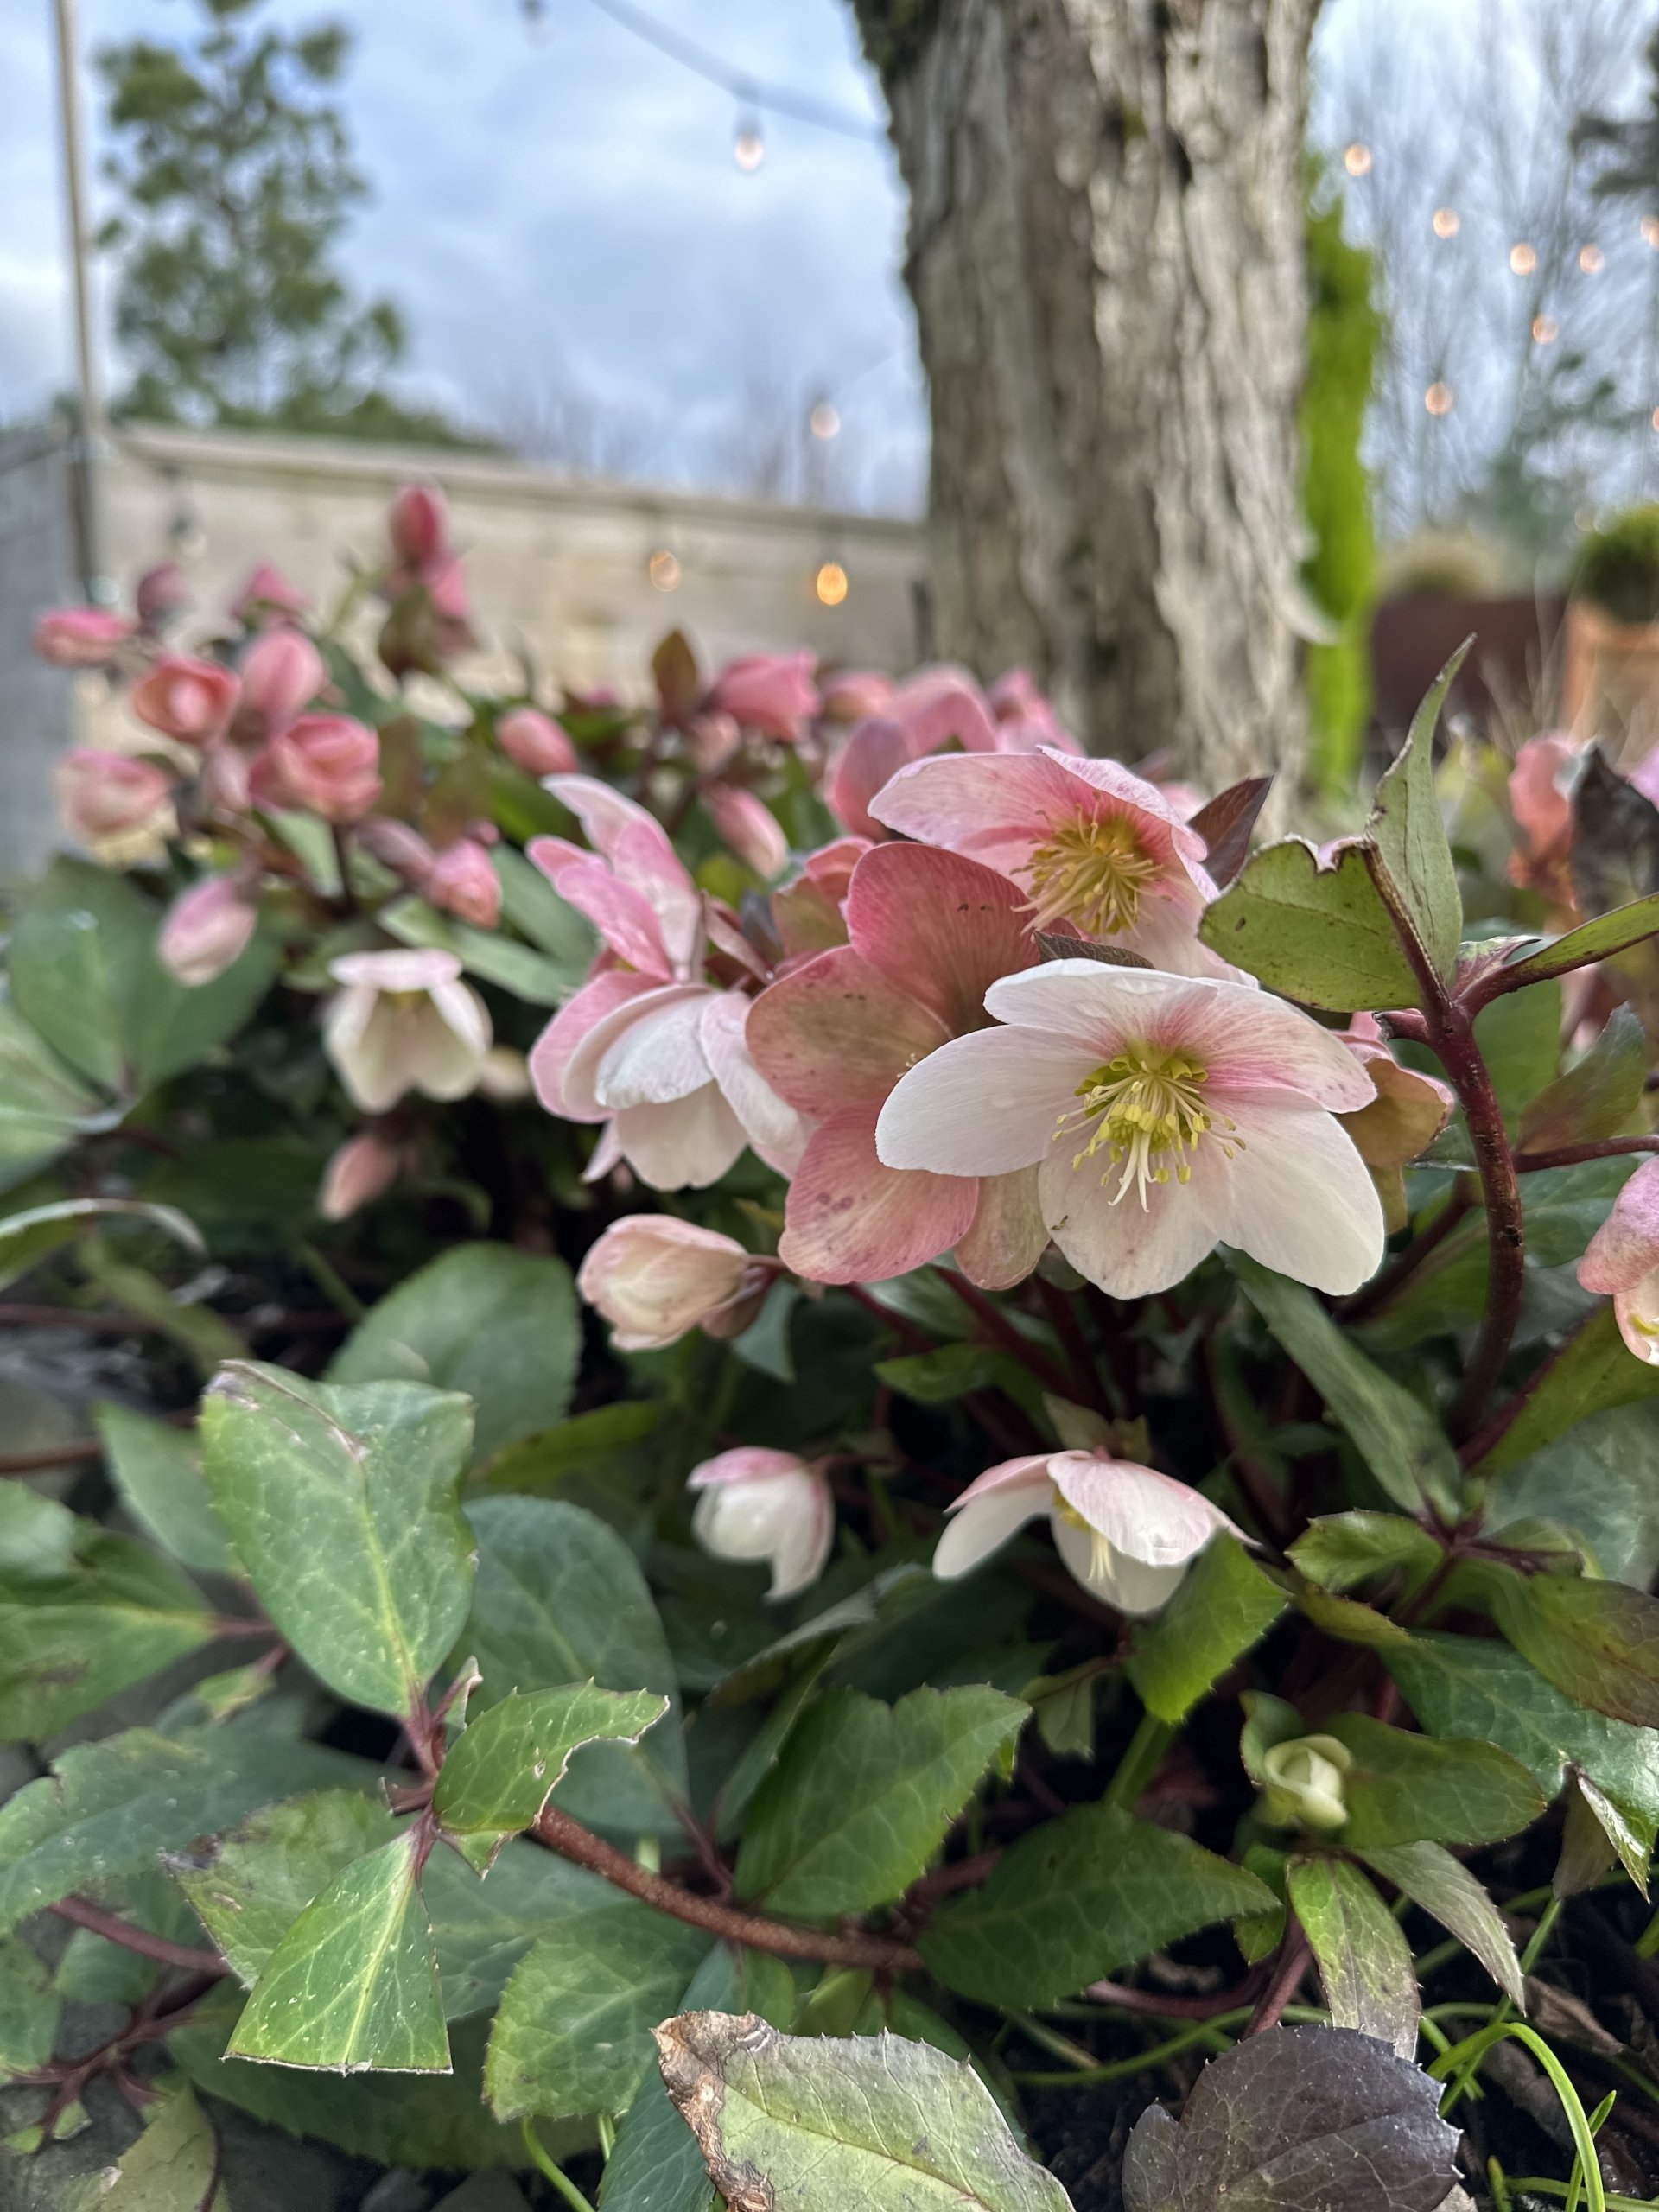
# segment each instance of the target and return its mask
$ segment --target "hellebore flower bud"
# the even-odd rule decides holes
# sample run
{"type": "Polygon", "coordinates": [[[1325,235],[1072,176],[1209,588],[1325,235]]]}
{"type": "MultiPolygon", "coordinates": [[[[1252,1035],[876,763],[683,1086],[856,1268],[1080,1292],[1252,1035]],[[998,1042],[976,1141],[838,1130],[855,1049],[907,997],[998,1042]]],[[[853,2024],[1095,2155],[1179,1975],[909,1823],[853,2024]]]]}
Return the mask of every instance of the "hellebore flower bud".
{"type": "Polygon", "coordinates": [[[798,740],[803,721],[817,711],[820,698],[812,677],[817,657],[810,649],[782,655],[758,654],[741,658],[728,664],[715,678],[708,703],[713,710],[732,715],[740,723],[788,742],[798,740]]]}
{"type": "Polygon", "coordinates": [[[212,982],[236,962],[251,939],[257,919],[257,907],[249,901],[231,875],[219,875],[205,878],[176,898],[164,921],[156,947],[161,960],[179,982],[191,988],[212,982]]]}
{"type": "Polygon", "coordinates": [[[242,688],[236,734],[239,741],[257,743],[290,726],[322,686],[327,677],[322,658],[310,639],[293,629],[274,628],[259,634],[244,656],[240,668],[242,688]]]}
{"type": "Polygon", "coordinates": [[[1595,1234],[1577,1268],[1580,1287],[1593,1293],[1612,1295],[1616,1320],[1628,1351],[1648,1364],[1659,1364],[1659,1159],[1646,1161],[1623,1186],[1611,1214],[1595,1234]]]}
{"type": "Polygon", "coordinates": [[[1266,1781],[1264,1811],[1268,1821],[1275,1825],[1332,1831],[1343,1827],[1349,1815],[1344,1793],[1344,1778],[1353,1764],[1351,1752],[1336,1738],[1320,1733],[1275,1744],[1262,1752],[1262,1767],[1266,1781]]]}
{"type": "Polygon", "coordinates": [[[93,850],[111,840],[142,833],[163,835],[171,823],[171,778],[153,761],[89,747],[74,747],[65,754],[57,772],[57,789],[69,836],[93,850]]]}
{"type": "Polygon", "coordinates": [[[372,1129],[357,1135],[337,1148],[327,1164],[317,1198],[317,1213],[327,1221],[342,1221],[383,1194],[396,1180],[403,1165],[401,1149],[372,1129]]]}
{"type": "Polygon", "coordinates": [[[48,610],[38,618],[32,636],[36,655],[52,665],[67,668],[92,668],[105,665],[134,634],[135,626],[127,618],[91,607],[48,610]]]}
{"type": "Polygon", "coordinates": [[[823,1473],[790,1453],[763,1447],[740,1447],[720,1454],[693,1470],[688,1485],[702,1492],[693,1514],[693,1535],[713,1556],[736,1560],[768,1560],[773,1572],[768,1599],[779,1601],[798,1594],[821,1575],[834,1540],[834,1505],[823,1473]]]}
{"type": "Polygon", "coordinates": [[[388,516],[388,531],[392,550],[399,562],[416,569],[424,569],[439,559],[446,547],[448,518],[443,497],[435,487],[421,485],[404,486],[394,498],[388,516]]]}
{"type": "Polygon", "coordinates": [[[503,751],[522,769],[534,776],[576,772],[579,765],[575,749],[567,733],[557,721],[531,705],[516,707],[502,716],[497,725],[497,736],[503,751]]]}
{"type": "Polygon", "coordinates": [[[577,1276],[580,1294],[611,1323],[617,1350],[639,1351],[663,1348],[699,1326],[719,1336],[735,1332],[725,1325],[741,1300],[746,1321],[757,1302],[745,1293],[753,1262],[747,1252],[732,1237],[666,1215],[626,1216],[611,1225],[589,1249],[577,1276]]]}
{"type": "Polygon", "coordinates": [[[249,628],[257,628],[272,620],[296,620],[304,614],[309,603],[307,594],[269,563],[261,563],[253,570],[227,610],[232,618],[249,628]]]}
{"type": "Polygon", "coordinates": [[[226,728],[235,708],[240,686],[236,674],[216,662],[167,654],[134,687],[130,699],[137,718],[179,742],[203,747],[226,728]]]}
{"type": "Polygon", "coordinates": [[[135,588],[135,605],[141,629],[147,634],[156,634],[166,627],[189,602],[189,592],[183,572],[176,563],[165,561],[141,575],[135,588]]]}
{"type": "Polygon", "coordinates": [[[464,836],[436,853],[427,873],[423,889],[429,902],[480,929],[492,930],[499,925],[502,901],[501,886],[485,846],[473,838],[464,836]]]}
{"type": "Polygon", "coordinates": [[[741,860],[765,880],[770,880],[782,873],[789,862],[789,842],[772,811],[755,793],[741,787],[715,783],[704,791],[701,803],[724,843],[741,860]]]}
{"type": "Polygon", "coordinates": [[[304,715],[271,739],[256,767],[256,791],[264,801],[308,809],[333,823],[351,823],[369,811],[380,794],[378,733],[364,723],[342,715],[304,715]]]}

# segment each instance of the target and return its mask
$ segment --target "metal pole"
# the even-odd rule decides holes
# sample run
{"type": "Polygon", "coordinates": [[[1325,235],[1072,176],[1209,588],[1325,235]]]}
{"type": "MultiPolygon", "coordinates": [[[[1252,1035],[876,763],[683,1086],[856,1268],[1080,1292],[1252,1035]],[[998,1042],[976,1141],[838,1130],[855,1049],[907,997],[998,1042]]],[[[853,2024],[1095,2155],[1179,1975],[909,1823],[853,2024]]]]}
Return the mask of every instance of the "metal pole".
{"type": "Polygon", "coordinates": [[[112,581],[103,573],[99,470],[108,454],[107,422],[97,358],[89,269],[84,138],[76,0],[54,0],[67,219],[77,349],[79,404],[78,435],[71,451],[78,489],[79,551],[82,585],[86,599],[96,604],[110,604],[116,595],[112,581]]]}

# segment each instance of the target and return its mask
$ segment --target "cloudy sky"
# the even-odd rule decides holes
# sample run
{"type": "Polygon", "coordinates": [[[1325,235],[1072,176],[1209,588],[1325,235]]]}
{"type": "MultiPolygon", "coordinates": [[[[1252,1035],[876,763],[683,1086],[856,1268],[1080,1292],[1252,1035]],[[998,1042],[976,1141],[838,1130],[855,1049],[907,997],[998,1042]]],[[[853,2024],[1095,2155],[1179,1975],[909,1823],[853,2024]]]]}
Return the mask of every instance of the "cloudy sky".
{"type": "MultiPolygon", "coordinates": [[[[666,477],[742,470],[770,424],[797,420],[817,390],[834,391],[846,429],[832,460],[849,493],[881,505],[910,503],[918,485],[926,434],[912,321],[898,273],[905,213],[874,85],[858,53],[845,0],[649,0],[649,11],[757,79],[797,88],[870,124],[863,140],[769,116],[763,167],[747,176],[734,164],[734,102],[643,44],[587,0],[548,0],[539,35],[527,35],[517,0],[270,0],[280,21],[345,20],[357,41],[345,96],[358,159],[374,195],[353,224],[346,259],[359,285],[394,297],[410,327],[410,388],[468,420],[531,435],[551,423],[642,474],[666,477]]],[[[0,175],[0,421],[28,415],[69,382],[70,354],[49,0],[0,7],[0,82],[9,86],[0,175]]],[[[188,0],[81,0],[86,48],[137,34],[180,41],[196,17],[188,0]]]]}

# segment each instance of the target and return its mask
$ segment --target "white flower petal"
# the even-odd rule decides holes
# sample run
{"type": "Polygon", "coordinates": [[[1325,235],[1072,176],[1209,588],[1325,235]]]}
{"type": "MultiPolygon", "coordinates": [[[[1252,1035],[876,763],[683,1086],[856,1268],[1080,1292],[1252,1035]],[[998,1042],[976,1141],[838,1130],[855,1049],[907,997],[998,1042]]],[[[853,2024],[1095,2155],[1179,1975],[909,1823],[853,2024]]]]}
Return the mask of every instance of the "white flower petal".
{"type": "Polygon", "coordinates": [[[1348,1295],[1370,1278],[1381,1263],[1387,1238],[1382,1210],[1372,1178],[1348,1135],[1330,1116],[1321,1111],[1235,1097],[1228,1107],[1236,1125],[1235,1157],[1226,1164],[1224,1210],[1217,1224],[1217,1236],[1277,1272],[1333,1295],[1348,1295]]]}
{"type": "Polygon", "coordinates": [[[1103,1539],[1097,1542],[1090,1530],[1078,1528],[1055,1516],[1052,1533],[1061,1559],[1075,1580],[1106,1604],[1128,1615],[1142,1616],[1159,1611],[1172,1597],[1188,1571],[1186,1566],[1150,1567],[1116,1553],[1103,1539]]]}
{"type": "Polygon", "coordinates": [[[562,1103],[559,1110],[569,1119],[601,1119],[609,1109],[597,1094],[597,1081],[600,1067],[614,1045],[635,1022],[677,1005],[693,1002],[700,1005],[708,996],[707,986],[677,982],[662,986],[627,999],[595,1020],[577,1042],[564,1064],[561,1078],[562,1103]]]}
{"type": "Polygon", "coordinates": [[[1148,1185],[1144,1205],[1134,1187],[1116,1198],[1121,1176],[1101,1153],[1074,1167],[1071,1147],[1062,1144],[1052,1148],[1039,1173],[1039,1195],[1050,1234],[1071,1265],[1110,1295],[1128,1300],[1171,1287],[1192,1271],[1218,1241],[1224,1209],[1219,1172],[1225,1164],[1212,1138],[1205,1138],[1191,1162],[1191,1181],[1148,1185]]]}
{"type": "Polygon", "coordinates": [[[953,1515],[940,1538],[932,1560],[932,1573],[940,1579],[957,1579],[970,1572],[1007,1541],[1022,1526],[1050,1510],[1054,1491],[1045,1475],[1035,1480],[994,1490],[962,1505],[953,1515]]]}
{"type": "Polygon", "coordinates": [[[1072,1104],[1076,1088],[1097,1063],[1093,1054],[1081,1054],[1074,1043],[1011,1029],[986,1029],[949,1041],[905,1073],[884,1104],[876,1125],[877,1154],[886,1166],[960,1175],[1001,1174],[1030,1166],[1044,1156],[1061,1114],[1072,1104]]]}
{"type": "Polygon", "coordinates": [[[620,1152],[645,1183],[658,1191],[706,1187],[721,1178],[740,1156],[746,1143],[744,1129],[715,1084],[710,1081],[690,1096],[667,1103],[642,1104],[620,1110],[614,1122],[620,1152]]]}
{"type": "Polygon", "coordinates": [[[600,1057],[593,1076],[593,1091],[601,1104],[615,1111],[645,1103],[663,1103],[685,1097],[709,1082],[713,1075],[702,1046],[702,1020],[709,997],[692,993],[665,999],[659,1007],[647,1008],[645,1001],[638,1002],[633,1021],[624,1024],[600,1057]]]}

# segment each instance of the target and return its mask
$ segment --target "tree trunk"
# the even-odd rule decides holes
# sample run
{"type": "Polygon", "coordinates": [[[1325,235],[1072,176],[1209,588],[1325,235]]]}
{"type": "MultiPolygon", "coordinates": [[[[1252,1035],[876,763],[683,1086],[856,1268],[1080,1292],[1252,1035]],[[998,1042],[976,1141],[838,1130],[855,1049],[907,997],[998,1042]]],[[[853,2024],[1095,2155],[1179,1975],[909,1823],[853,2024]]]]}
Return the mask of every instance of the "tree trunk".
{"type": "Polygon", "coordinates": [[[1029,665],[1093,750],[1131,759],[1169,747],[1181,772],[1212,792],[1241,776],[1299,762],[1303,733],[1295,640],[1301,540],[1296,415],[1304,342],[1303,153],[1309,38],[1319,0],[853,0],[867,51],[881,75],[912,207],[906,268],[932,399],[931,529],[937,648],[988,677],[1014,664],[1029,665]]]}

